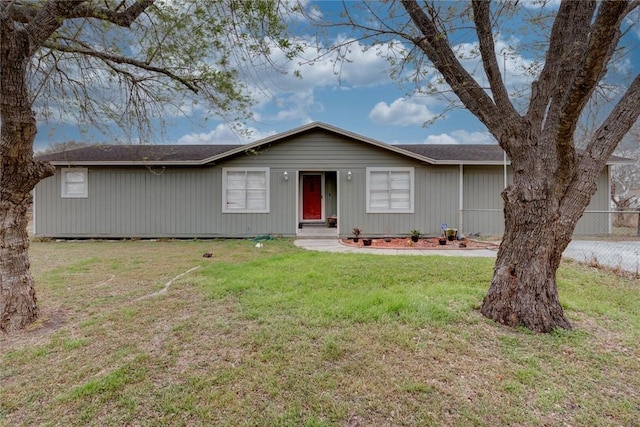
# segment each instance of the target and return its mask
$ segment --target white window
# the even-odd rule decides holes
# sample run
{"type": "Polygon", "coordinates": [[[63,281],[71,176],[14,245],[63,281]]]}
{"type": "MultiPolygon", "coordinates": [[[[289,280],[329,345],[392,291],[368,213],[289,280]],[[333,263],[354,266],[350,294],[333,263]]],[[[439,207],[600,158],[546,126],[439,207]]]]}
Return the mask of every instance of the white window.
{"type": "Polygon", "coordinates": [[[367,168],[367,213],[414,213],[414,169],[401,167],[393,168],[374,168],[367,168]]]}
{"type": "Polygon", "coordinates": [[[269,213],[269,168],[223,168],[222,175],[223,186],[222,191],[222,211],[226,213],[231,213],[235,212],[244,213],[269,213]]]}
{"type": "Polygon", "coordinates": [[[88,198],[88,172],[86,168],[63,168],[61,172],[61,198],[88,198]]]}

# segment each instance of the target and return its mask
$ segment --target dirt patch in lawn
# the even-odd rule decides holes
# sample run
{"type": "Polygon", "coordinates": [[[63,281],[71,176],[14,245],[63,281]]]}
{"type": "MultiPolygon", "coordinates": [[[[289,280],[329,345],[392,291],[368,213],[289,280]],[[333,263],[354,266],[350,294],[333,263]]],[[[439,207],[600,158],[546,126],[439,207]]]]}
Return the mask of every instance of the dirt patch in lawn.
{"type": "Polygon", "coordinates": [[[464,249],[498,249],[500,242],[486,241],[479,241],[467,239],[448,241],[444,244],[439,243],[439,237],[419,239],[416,243],[409,238],[371,239],[371,246],[364,246],[364,239],[360,238],[356,243],[353,238],[340,240],[342,243],[348,246],[359,247],[382,248],[393,249],[428,249],[441,250],[464,249]]]}

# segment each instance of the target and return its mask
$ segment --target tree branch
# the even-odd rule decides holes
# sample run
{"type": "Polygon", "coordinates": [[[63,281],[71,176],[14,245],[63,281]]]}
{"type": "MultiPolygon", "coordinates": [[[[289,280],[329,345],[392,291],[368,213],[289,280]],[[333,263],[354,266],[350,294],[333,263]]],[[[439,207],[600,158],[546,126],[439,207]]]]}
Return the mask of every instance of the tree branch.
{"type": "Polygon", "coordinates": [[[414,43],[423,50],[436,69],[441,73],[451,88],[468,110],[482,121],[493,135],[499,140],[504,128],[504,121],[493,101],[461,64],[451,48],[445,35],[436,28],[435,17],[428,17],[415,0],[401,0],[402,5],[406,9],[414,23],[424,37],[417,39],[412,39],[414,43]]]}
{"type": "Polygon", "coordinates": [[[557,111],[549,111],[548,106],[551,104],[555,105],[559,103],[550,103],[553,98],[559,100],[568,87],[575,70],[575,66],[581,59],[581,46],[585,45],[590,27],[590,22],[596,7],[595,1],[583,2],[568,0],[561,3],[552,28],[545,63],[539,77],[532,85],[532,92],[527,114],[533,130],[539,133],[546,128],[553,128],[553,119],[557,111]]]}
{"type": "Polygon", "coordinates": [[[118,10],[122,4],[118,5],[114,10],[107,8],[102,8],[91,6],[84,4],[76,8],[69,14],[65,17],[70,19],[79,18],[93,18],[110,22],[118,26],[129,28],[132,23],[149,7],[154,4],[155,0],[139,0],[124,10],[119,12],[118,10]]]}
{"type": "Polygon", "coordinates": [[[629,3],[622,1],[617,0],[604,2],[599,9],[598,14],[591,30],[586,53],[578,68],[576,76],[567,92],[568,96],[562,106],[557,133],[558,142],[570,141],[577,125],[578,119],[586,103],[591,96],[595,87],[606,71],[607,64],[612,55],[621,35],[620,30],[620,25],[627,7],[629,3]]]}
{"type": "Polygon", "coordinates": [[[27,32],[30,43],[28,57],[31,57],[43,44],[63,23],[63,19],[76,7],[87,0],[50,0],[45,3],[37,12],[31,21],[28,23],[27,32]]]}
{"type": "Polygon", "coordinates": [[[637,75],[628,89],[611,113],[592,137],[584,153],[581,157],[575,174],[565,193],[566,195],[561,202],[561,208],[566,212],[571,212],[575,210],[567,207],[584,204],[579,211],[580,215],[591,198],[581,199],[581,195],[585,193],[594,194],[596,186],[597,176],[601,172],[620,141],[636,122],[640,114],[640,75],[637,75]]]}
{"type": "Polygon", "coordinates": [[[164,68],[154,66],[147,63],[130,58],[103,52],[99,52],[91,49],[62,45],[49,42],[45,42],[43,46],[50,49],[67,53],[74,53],[96,58],[105,62],[109,67],[113,69],[110,63],[125,64],[149,71],[164,75],[169,78],[178,82],[193,92],[198,93],[200,89],[197,85],[195,81],[188,80],[164,68]]]}
{"type": "MultiPolygon", "coordinates": [[[[564,192],[564,186],[569,184],[577,161],[573,137],[580,115],[598,83],[605,73],[607,65],[621,36],[620,26],[628,2],[615,0],[602,3],[585,43],[585,47],[580,49],[581,55],[577,67],[566,60],[567,65],[575,68],[572,78],[566,88],[560,89],[563,93],[562,98],[551,111],[556,127],[554,134],[558,163],[557,191],[564,192]]],[[[609,159],[610,153],[603,158],[609,159]]]]}
{"type": "Polygon", "coordinates": [[[623,96],[603,123],[596,131],[594,135],[591,139],[585,151],[581,164],[591,161],[588,159],[599,160],[604,165],[615,149],[618,143],[631,128],[638,119],[640,115],[640,73],[635,78],[623,96]]]}
{"type": "Polygon", "coordinates": [[[508,93],[503,82],[496,56],[495,48],[491,23],[490,18],[490,2],[485,0],[473,0],[472,4],[474,15],[474,20],[479,43],[483,66],[489,82],[493,96],[494,101],[500,110],[507,111],[514,117],[519,116],[509,99],[508,93]]]}
{"type": "MultiPolygon", "coordinates": [[[[86,4],[88,0],[48,0],[36,13],[28,24],[28,31],[30,42],[30,49],[29,56],[33,55],[56,30],[61,26],[65,19],[92,18],[112,23],[119,26],[128,27],[149,7],[154,4],[155,0],[138,0],[123,11],[118,11],[119,6],[113,10],[86,4]]],[[[28,11],[28,6],[24,6],[22,15],[25,19],[29,16],[28,11]]]]}

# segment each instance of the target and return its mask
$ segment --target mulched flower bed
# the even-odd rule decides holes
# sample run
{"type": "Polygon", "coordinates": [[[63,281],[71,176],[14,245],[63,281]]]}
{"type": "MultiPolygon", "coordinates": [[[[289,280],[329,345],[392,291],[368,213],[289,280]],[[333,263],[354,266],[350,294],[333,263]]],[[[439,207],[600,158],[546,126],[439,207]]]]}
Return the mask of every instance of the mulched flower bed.
{"type": "MultiPolygon", "coordinates": [[[[463,249],[498,249],[499,243],[493,242],[483,242],[467,239],[447,241],[445,245],[440,245],[438,237],[421,239],[417,242],[412,242],[410,238],[392,238],[388,242],[381,238],[372,239],[372,244],[366,247],[371,248],[406,249],[429,249],[440,250],[463,249]]],[[[341,239],[342,244],[355,247],[364,247],[363,240],[361,237],[356,244],[352,239],[341,239]]]]}

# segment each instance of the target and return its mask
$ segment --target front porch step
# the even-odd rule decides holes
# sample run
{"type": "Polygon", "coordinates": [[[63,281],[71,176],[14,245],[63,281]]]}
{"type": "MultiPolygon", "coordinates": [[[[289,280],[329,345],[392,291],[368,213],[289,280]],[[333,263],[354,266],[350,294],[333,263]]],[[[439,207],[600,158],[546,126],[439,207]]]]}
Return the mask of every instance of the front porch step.
{"type": "Polygon", "coordinates": [[[338,240],[338,236],[337,234],[327,235],[316,235],[298,234],[295,238],[295,239],[304,240],[317,240],[334,239],[338,240]]]}
{"type": "Polygon", "coordinates": [[[301,228],[297,229],[297,238],[311,238],[309,239],[318,238],[338,238],[338,231],[336,227],[329,228],[323,223],[315,225],[306,225],[301,228]]]}

